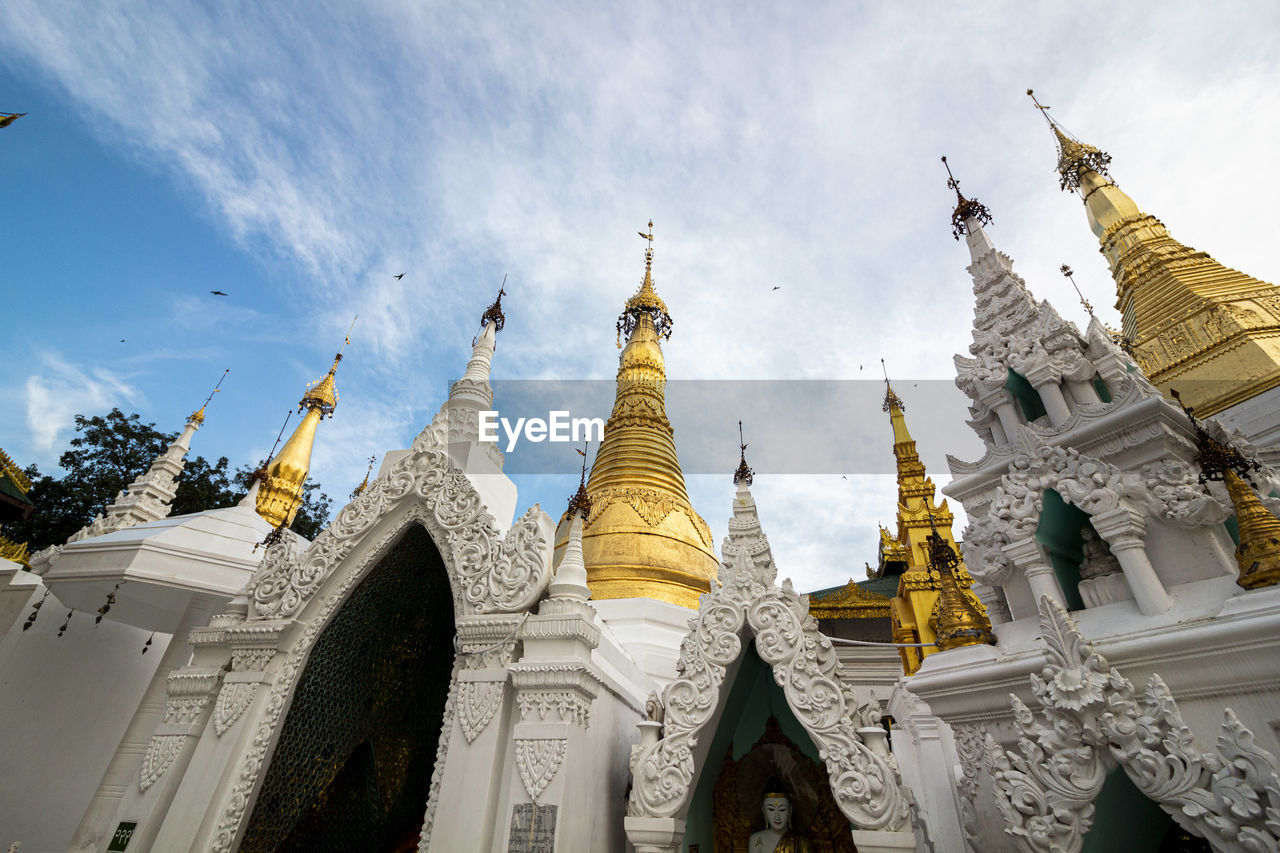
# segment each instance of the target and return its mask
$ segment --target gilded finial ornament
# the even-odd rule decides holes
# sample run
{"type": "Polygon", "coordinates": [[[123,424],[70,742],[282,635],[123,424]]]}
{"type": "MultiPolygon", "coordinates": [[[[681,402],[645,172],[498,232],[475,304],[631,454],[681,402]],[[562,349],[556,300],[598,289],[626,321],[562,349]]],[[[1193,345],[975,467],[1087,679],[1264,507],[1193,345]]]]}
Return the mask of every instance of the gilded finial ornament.
{"type": "Polygon", "coordinates": [[[574,513],[578,513],[585,523],[590,515],[592,503],[586,487],[587,457],[588,442],[584,443],[584,449],[575,451],[582,456],[582,466],[579,487],[568,503],[568,513],[571,518],[574,513]]]}
{"type": "Polygon", "coordinates": [[[748,445],[745,442],[743,437],[742,422],[738,422],[740,438],[740,463],[733,476],[733,481],[736,486],[745,482],[749,487],[753,482],[754,472],[748,465],[745,459],[745,451],[748,445]]]}
{"type": "Polygon", "coordinates": [[[627,302],[617,322],[617,345],[621,349],[623,338],[629,338],[638,323],[641,314],[649,314],[659,340],[666,340],[670,338],[673,322],[664,301],[659,297],[654,289],[652,280],[653,242],[653,220],[648,221],[649,232],[636,232],[649,243],[645,253],[645,276],[639,289],[627,302]]]}
{"type": "Polygon", "coordinates": [[[193,421],[198,425],[203,425],[205,418],[205,411],[215,394],[220,392],[220,387],[224,380],[230,369],[226,368],[217,383],[200,408],[191,415],[188,420],[193,421]]]}
{"type": "Polygon", "coordinates": [[[885,360],[882,357],[881,361],[886,387],[886,395],[882,407],[882,411],[888,413],[891,409],[895,407],[900,411],[905,412],[905,405],[892,389],[885,364],[885,360]]]}
{"type": "Polygon", "coordinates": [[[352,491],[350,496],[353,500],[361,495],[367,489],[372,468],[376,460],[376,455],[371,455],[368,462],[368,468],[365,476],[362,482],[352,491]]]}
{"type": "Polygon", "coordinates": [[[26,115],[28,113],[18,113],[0,112],[0,128],[8,127],[11,124],[17,119],[26,115]]]}
{"type": "Polygon", "coordinates": [[[1239,573],[1236,584],[1248,590],[1280,583],[1280,520],[1261,502],[1251,486],[1252,473],[1261,467],[1257,462],[1247,459],[1231,443],[1224,444],[1211,437],[1175,389],[1170,391],[1190,420],[1196,435],[1197,461],[1201,470],[1200,479],[1202,483],[1212,480],[1223,481],[1236,513],[1239,543],[1235,552],[1239,573]]]}
{"type": "MultiPolygon", "coordinates": [[[[481,317],[481,330],[493,322],[495,333],[503,330],[505,323],[505,315],[501,306],[501,300],[505,293],[505,283],[508,276],[505,274],[498,294],[494,301],[483,313],[481,317]]],[[[472,341],[474,347],[478,337],[472,341]]]]}
{"type": "Polygon", "coordinates": [[[936,634],[938,648],[943,651],[963,646],[984,644],[994,645],[996,640],[990,621],[981,603],[970,593],[961,588],[957,576],[960,559],[945,538],[939,535],[931,511],[929,517],[931,532],[927,539],[930,569],[938,575],[940,590],[930,618],[936,634]]]}
{"type": "Polygon", "coordinates": [[[1085,298],[1074,280],[1072,268],[1065,263],[1061,265],[1060,270],[1064,276],[1071,282],[1079,298],[1082,305],[1090,316],[1094,317],[1094,310],[1090,302],[1085,298]]]}
{"type": "Polygon", "coordinates": [[[1057,168],[1060,176],[1060,189],[1080,189],[1080,171],[1091,170],[1105,177],[1110,177],[1108,170],[1111,159],[1110,155],[1091,145],[1086,144],[1069,132],[1055,119],[1049,113],[1050,106],[1041,104],[1036,97],[1033,90],[1029,88],[1026,92],[1045,119],[1055,137],[1059,150],[1059,160],[1057,168]]]}
{"type": "Polygon", "coordinates": [[[966,199],[959,189],[959,181],[955,179],[951,172],[946,156],[942,156],[941,160],[948,173],[948,179],[947,186],[955,192],[957,197],[957,205],[952,214],[953,237],[958,241],[962,235],[968,233],[967,220],[972,219],[984,225],[989,224],[993,221],[989,210],[976,199],[966,199]]]}

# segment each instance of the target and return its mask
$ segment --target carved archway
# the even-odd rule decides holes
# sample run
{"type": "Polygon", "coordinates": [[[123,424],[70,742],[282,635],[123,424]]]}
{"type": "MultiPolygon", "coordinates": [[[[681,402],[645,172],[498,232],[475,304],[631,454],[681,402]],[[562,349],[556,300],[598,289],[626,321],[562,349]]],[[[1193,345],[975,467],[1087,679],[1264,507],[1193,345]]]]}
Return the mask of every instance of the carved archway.
{"type": "Polygon", "coordinates": [[[422,823],[453,662],[453,622],[448,617],[450,592],[439,553],[422,526],[412,524],[356,588],[321,633],[301,675],[239,847],[241,853],[311,851],[388,850],[407,834],[416,834],[422,823]]]}
{"type": "Polygon", "coordinates": [[[771,670],[790,707],[826,762],[831,790],[843,814],[856,828],[870,830],[901,830],[908,825],[908,808],[891,755],[870,750],[855,733],[858,727],[876,726],[880,713],[871,699],[860,700],[840,681],[835,650],[808,612],[807,601],[795,592],[789,580],[778,588],[766,545],[759,549],[764,557],[758,564],[750,546],[726,541],[719,588],[704,596],[681,648],[676,679],[663,690],[664,736],[652,745],[636,748],[631,761],[632,787],[627,814],[637,817],[673,818],[687,814],[697,773],[703,771],[712,727],[727,696],[726,672],[744,652],[744,641],[754,637],[756,650],[771,670]]]}
{"type": "MultiPolygon", "coordinates": [[[[525,613],[543,595],[550,578],[552,527],[550,519],[535,505],[502,537],[470,481],[452,463],[432,427],[417,437],[411,451],[352,501],[299,557],[289,537],[270,547],[263,564],[248,585],[249,613],[246,625],[257,623],[268,629],[296,620],[306,626],[300,632],[281,632],[284,639],[273,688],[257,720],[253,736],[239,760],[239,767],[212,844],[215,853],[231,853],[245,829],[245,818],[261,788],[264,766],[270,761],[301,674],[319,637],[357,586],[410,525],[423,528],[438,551],[452,598],[455,628],[493,615],[525,613]]],[[[458,661],[454,659],[441,727],[447,733],[451,728],[457,702],[458,661]]],[[[426,812],[424,834],[432,824],[436,790],[448,742],[441,737],[426,812]]]]}

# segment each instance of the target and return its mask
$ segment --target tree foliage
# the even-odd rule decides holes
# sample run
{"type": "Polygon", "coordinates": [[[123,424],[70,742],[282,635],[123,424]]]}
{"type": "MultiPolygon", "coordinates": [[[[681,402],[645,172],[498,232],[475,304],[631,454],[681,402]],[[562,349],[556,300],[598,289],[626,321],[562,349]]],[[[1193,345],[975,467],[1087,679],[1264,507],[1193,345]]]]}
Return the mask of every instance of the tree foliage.
{"type": "MultiPolygon", "coordinates": [[[[58,461],[64,476],[41,475],[34,464],[24,470],[33,485],[27,495],[37,508],[26,521],[5,524],[5,536],[17,542],[28,542],[32,553],[51,544],[61,544],[100,513],[177,438],[177,434],[158,431],[153,423],[144,423],[136,412],[127,416],[116,407],[104,416],[75,416],[76,435],[58,461]]],[[[244,465],[231,474],[226,456],[212,463],[201,456],[188,454],[171,509],[172,517],[232,505],[246,495],[256,468],[244,465]]],[[[303,499],[291,529],[312,540],[327,524],[332,502],[313,479],[305,481],[303,499]]]]}

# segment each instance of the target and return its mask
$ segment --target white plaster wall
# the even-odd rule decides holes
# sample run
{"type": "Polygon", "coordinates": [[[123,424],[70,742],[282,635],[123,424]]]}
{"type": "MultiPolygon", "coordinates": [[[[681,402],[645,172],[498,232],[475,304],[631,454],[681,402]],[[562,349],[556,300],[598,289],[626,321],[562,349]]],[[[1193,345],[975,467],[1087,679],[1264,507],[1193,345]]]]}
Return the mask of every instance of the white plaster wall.
{"type": "Polygon", "coordinates": [[[148,632],[106,619],[95,628],[92,614],[76,612],[64,637],[55,636],[68,610],[51,594],[30,630],[20,627],[43,588],[33,585],[29,604],[0,641],[0,754],[4,770],[0,775],[0,848],[20,841],[22,853],[51,853],[65,850],[167,646],[170,636],[157,634],[146,656],[141,654],[148,632]]]}

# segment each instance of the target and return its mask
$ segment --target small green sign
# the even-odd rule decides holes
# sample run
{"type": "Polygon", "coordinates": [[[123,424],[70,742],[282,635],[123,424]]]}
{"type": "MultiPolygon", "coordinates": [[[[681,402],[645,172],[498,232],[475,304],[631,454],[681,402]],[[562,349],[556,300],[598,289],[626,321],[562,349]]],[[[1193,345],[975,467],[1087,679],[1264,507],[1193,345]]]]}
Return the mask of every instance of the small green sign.
{"type": "Polygon", "coordinates": [[[107,849],[108,853],[118,853],[125,850],[136,829],[137,822],[120,822],[107,849]]]}

